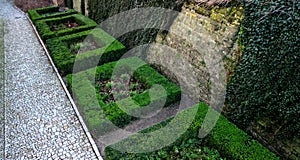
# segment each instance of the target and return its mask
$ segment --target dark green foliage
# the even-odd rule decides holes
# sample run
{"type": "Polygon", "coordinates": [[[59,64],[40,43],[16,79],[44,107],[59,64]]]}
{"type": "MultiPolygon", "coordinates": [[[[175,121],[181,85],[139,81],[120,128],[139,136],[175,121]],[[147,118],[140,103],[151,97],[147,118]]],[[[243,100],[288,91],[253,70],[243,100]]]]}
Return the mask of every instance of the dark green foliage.
{"type": "Polygon", "coordinates": [[[80,6],[81,4],[81,6],[80,10],[81,8],[80,12],[84,15],[86,15],[85,10],[85,2],[86,1],[82,0],[80,6]]]}
{"type": "Polygon", "coordinates": [[[51,56],[56,66],[62,75],[65,75],[73,72],[73,66],[76,59],[76,72],[89,68],[94,67],[92,62],[96,60],[101,56],[100,60],[98,63],[98,65],[108,62],[116,61],[123,55],[125,51],[125,47],[119,42],[105,32],[101,28],[97,28],[92,31],[90,30],[73,34],[60,37],[47,40],[46,44],[48,48],[51,53],[51,56]],[[88,37],[96,41],[102,45],[102,47],[89,51],[82,53],[77,54],[73,54],[68,46],[71,43],[78,41],[82,41],[88,37]]]}
{"type": "Polygon", "coordinates": [[[264,121],[267,125],[268,132],[277,138],[288,137],[300,137],[300,42],[300,1],[288,0],[284,1],[280,0],[269,1],[261,0],[253,0],[251,1],[244,1],[245,16],[242,25],[243,32],[241,35],[242,45],[245,46],[242,59],[239,64],[232,82],[228,85],[227,99],[231,108],[229,116],[236,124],[245,129],[253,122],[264,121]]]}
{"type": "Polygon", "coordinates": [[[72,14],[74,15],[65,16],[57,18],[53,18],[36,21],[35,25],[41,37],[44,41],[51,38],[61,36],[68,35],[74,33],[81,32],[79,31],[84,31],[95,28],[97,24],[92,20],[80,14],[72,14]],[[58,25],[56,24],[65,23],[69,21],[75,21],[81,25],[75,28],[68,28],[61,30],[55,31],[51,31],[50,27],[53,25],[58,25]]]}
{"type": "MultiPolygon", "coordinates": [[[[169,0],[165,1],[159,0],[154,0],[150,1],[146,0],[138,0],[140,1],[132,0],[126,0],[128,1],[120,0],[117,1],[113,0],[89,0],[88,3],[89,17],[94,20],[99,24],[109,18],[122,12],[130,10],[135,8],[148,7],[155,7],[166,8],[179,11],[182,5],[181,1],[175,1],[169,0]]],[[[111,24],[108,28],[101,26],[106,31],[111,34],[115,37],[123,44],[129,49],[133,48],[136,46],[141,45],[146,43],[150,43],[154,41],[158,32],[161,30],[157,29],[152,29],[152,26],[159,25],[166,23],[170,25],[175,17],[169,16],[161,18],[159,14],[158,19],[152,20],[154,21],[149,20],[145,26],[148,28],[145,28],[126,33],[120,37],[116,37],[116,35],[113,35],[115,28],[119,28],[121,25],[123,29],[129,28],[135,25],[134,20],[139,17],[135,15],[131,19],[124,21],[124,19],[119,19],[121,20],[115,22],[115,24],[111,24]],[[112,32],[107,31],[111,30],[112,32]]],[[[152,12],[150,16],[155,16],[152,12]]],[[[118,30],[120,29],[115,29],[118,30]]]]}
{"type": "Polygon", "coordinates": [[[108,160],[118,160],[147,159],[154,159],[152,160],[161,159],[173,160],[176,159],[192,159],[213,160],[223,160],[222,156],[219,153],[216,149],[208,147],[204,147],[205,145],[202,141],[201,139],[187,139],[189,140],[182,141],[180,145],[177,146],[167,147],[163,149],[158,150],[158,151],[145,154],[134,154],[122,153],[118,151],[114,150],[110,147],[107,147],[105,150],[106,155],[108,160]]]}
{"type": "Polygon", "coordinates": [[[164,1],[159,0],[147,1],[144,0],[140,1],[131,0],[127,1],[121,1],[123,0],[116,1],[108,0],[110,1],[100,0],[94,0],[92,1],[88,1],[88,6],[89,14],[90,18],[94,19],[96,22],[100,23],[108,18],[113,16],[119,13],[132,9],[140,7],[160,7],[169,9],[180,10],[182,5],[180,2],[170,1],[172,0],[164,1]]]}
{"type": "Polygon", "coordinates": [[[69,8],[73,8],[73,0],[64,0],[64,2],[65,6],[69,8]]]}
{"type": "Polygon", "coordinates": [[[28,10],[28,14],[32,21],[35,22],[38,20],[45,19],[53,18],[63,16],[65,16],[78,13],[78,12],[72,9],[69,9],[65,11],[59,12],[59,8],[61,7],[55,6],[49,6],[51,7],[40,8],[32,10],[28,10]]]}
{"type": "MultiPolygon", "coordinates": [[[[198,132],[208,110],[208,106],[202,102],[200,104],[181,112],[177,114],[178,119],[174,128],[179,128],[187,123],[183,123],[187,117],[193,116],[193,113],[197,112],[193,122],[182,136],[169,146],[163,148],[153,152],[136,154],[132,153],[123,153],[112,148],[121,144],[125,146],[134,146],[134,143],[139,144],[145,143],[144,146],[151,145],[151,142],[156,142],[156,137],[151,137],[147,136],[145,140],[136,135],[134,135],[124,140],[110,146],[105,149],[105,154],[108,159],[155,159],[159,158],[174,159],[193,159],[208,158],[212,159],[217,158],[221,158],[215,149],[217,149],[223,157],[230,159],[248,159],[252,160],[261,159],[280,159],[271,152],[234,125],[221,115],[214,128],[205,139],[198,139],[198,132]],[[204,153],[197,153],[194,158],[189,157],[193,155],[189,151],[194,151],[195,144],[200,149],[206,150],[204,146],[216,148],[212,150],[208,151],[208,157],[202,157],[204,153]],[[179,149],[180,148],[189,152],[179,156],[174,151],[179,149]],[[192,145],[182,146],[192,142],[192,145]]],[[[171,123],[175,118],[166,121],[142,131],[142,133],[146,133],[165,128],[167,124],[171,123]]],[[[176,129],[172,128],[166,137],[172,137],[172,130],[176,131],[176,129]]]]}
{"type": "MultiPolygon", "coordinates": [[[[96,74],[95,69],[91,69],[71,75],[67,76],[68,83],[74,95],[79,107],[82,114],[90,130],[97,135],[102,134],[105,132],[113,130],[113,126],[109,125],[109,121],[113,122],[116,126],[120,127],[124,127],[132,121],[138,119],[125,113],[127,112],[138,113],[139,109],[140,108],[150,103],[160,102],[161,99],[164,98],[159,92],[153,96],[150,101],[149,93],[153,84],[158,84],[164,87],[166,91],[167,95],[167,102],[165,106],[180,100],[181,93],[180,88],[160,74],[148,65],[138,58],[133,57],[120,60],[116,62],[107,63],[103,65],[96,68],[96,74]],[[118,101],[107,104],[104,103],[97,87],[97,82],[106,80],[111,79],[112,75],[117,64],[123,66],[129,66],[132,64],[138,64],[143,64],[135,71],[133,76],[140,81],[150,88],[140,94],[134,95],[131,100],[129,97],[118,101]],[[97,96],[97,102],[91,99],[93,94],[97,96]],[[126,112],[122,111],[123,105],[126,109],[126,112]],[[91,96],[87,96],[87,94],[91,94],[91,96]],[[106,116],[108,120],[104,120],[106,116]]],[[[124,67],[130,70],[130,67],[124,67]]]]}
{"type": "Polygon", "coordinates": [[[275,156],[275,154],[271,152],[257,141],[253,139],[240,129],[232,123],[229,122],[225,117],[221,116],[220,117],[216,125],[212,131],[207,137],[207,141],[209,145],[214,147],[223,155],[224,155],[230,159],[250,159],[248,160],[267,159],[269,160],[274,159],[279,159],[279,158],[275,156]]]}

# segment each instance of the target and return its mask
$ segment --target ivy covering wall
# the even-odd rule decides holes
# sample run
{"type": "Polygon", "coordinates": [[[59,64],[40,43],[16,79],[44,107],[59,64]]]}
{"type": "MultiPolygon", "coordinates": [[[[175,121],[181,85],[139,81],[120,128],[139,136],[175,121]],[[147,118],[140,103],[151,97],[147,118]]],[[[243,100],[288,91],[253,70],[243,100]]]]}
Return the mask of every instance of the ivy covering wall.
{"type": "Polygon", "coordinates": [[[253,0],[249,1],[245,0],[243,2],[245,15],[242,24],[241,44],[244,48],[243,52],[243,56],[237,68],[236,73],[228,87],[227,92],[227,99],[229,103],[230,109],[229,117],[242,128],[247,129],[253,124],[261,121],[265,123],[269,133],[276,138],[283,137],[292,139],[300,136],[300,43],[300,1],[294,0],[253,0]]]}
{"type": "MultiPolygon", "coordinates": [[[[108,18],[122,12],[127,11],[131,9],[143,7],[159,7],[177,10],[181,9],[182,4],[175,1],[169,0],[152,0],[154,1],[146,0],[108,0],[88,0],[88,9],[89,17],[94,20],[99,24],[108,18]]],[[[136,31],[130,32],[125,34],[120,37],[115,37],[129,49],[142,44],[149,43],[154,41],[159,30],[157,29],[150,29],[153,24],[161,23],[165,20],[158,19],[154,21],[149,21],[147,28],[149,29],[143,29],[136,31]]],[[[122,25],[125,28],[131,25],[135,25],[128,22],[120,24],[120,20],[118,25],[122,25]]],[[[110,28],[102,28],[108,32],[109,32],[110,28]]],[[[168,21],[173,21],[168,17],[165,19],[168,21]]],[[[171,24],[171,22],[167,23],[171,24]]],[[[112,32],[111,34],[114,36],[112,32]]],[[[136,17],[131,17],[134,18],[136,17]]]]}
{"type": "Polygon", "coordinates": [[[73,1],[71,0],[64,0],[64,3],[66,7],[73,8],[73,1]]]}

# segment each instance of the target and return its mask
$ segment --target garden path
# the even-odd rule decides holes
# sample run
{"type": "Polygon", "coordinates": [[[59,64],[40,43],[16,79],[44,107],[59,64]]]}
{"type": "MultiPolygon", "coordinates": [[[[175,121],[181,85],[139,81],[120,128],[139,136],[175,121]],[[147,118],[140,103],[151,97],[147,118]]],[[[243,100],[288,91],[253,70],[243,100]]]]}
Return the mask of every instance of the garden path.
{"type": "Polygon", "coordinates": [[[0,98],[0,159],[97,159],[97,156],[80,122],[78,117],[64,91],[56,74],[47,59],[45,53],[24,13],[13,6],[12,2],[8,0],[0,0],[0,98]]]}

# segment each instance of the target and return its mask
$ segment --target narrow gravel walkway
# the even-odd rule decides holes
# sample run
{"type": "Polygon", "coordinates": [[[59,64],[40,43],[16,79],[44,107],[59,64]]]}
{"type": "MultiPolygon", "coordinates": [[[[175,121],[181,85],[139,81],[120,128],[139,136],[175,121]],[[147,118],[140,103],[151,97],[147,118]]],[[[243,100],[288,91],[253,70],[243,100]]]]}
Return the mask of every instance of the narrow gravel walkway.
{"type": "MultiPolygon", "coordinates": [[[[0,0],[0,17],[4,22],[4,44],[5,66],[5,85],[4,108],[0,105],[0,112],[3,116],[2,110],[5,109],[4,122],[5,128],[3,136],[3,130],[0,130],[0,138],[1,142],[0,147],[0,158],[9,159],[97,159],[95,154],[73,109],[70,102],[62,88],[58,79],[47,59],[44,52],[24,14],[15,8],[6,0],[0,0]]],[[[0,126],[2,129],[3,121],[0,115],[0,126]]],[[[1,48],[0,50],[0,61],[1,59],[1,48]]]]}
{"type": "Polygon", "coordinates": [[[0,159],[4,159],[4,83],[5,85],[4,76],[4,24],[2,19],[0,17],[0,159]]]}

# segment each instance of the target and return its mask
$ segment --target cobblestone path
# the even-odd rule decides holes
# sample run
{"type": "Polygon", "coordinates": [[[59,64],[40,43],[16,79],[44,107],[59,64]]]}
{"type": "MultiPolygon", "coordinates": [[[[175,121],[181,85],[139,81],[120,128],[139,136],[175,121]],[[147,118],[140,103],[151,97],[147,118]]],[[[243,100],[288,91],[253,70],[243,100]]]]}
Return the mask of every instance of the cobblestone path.
{"type": "Polygon", "coordinates": [[[0,87],[0,128],[0,159],[97,159],[96,155],[74,111],[70,102],[61,86],[59,81],[49,63],[41,46],[38,41],[24,13],[14,8],[12,4],[6,0],[0,0],[0,87]]]}

